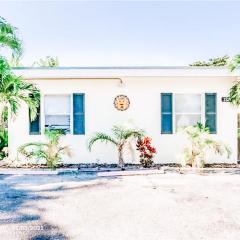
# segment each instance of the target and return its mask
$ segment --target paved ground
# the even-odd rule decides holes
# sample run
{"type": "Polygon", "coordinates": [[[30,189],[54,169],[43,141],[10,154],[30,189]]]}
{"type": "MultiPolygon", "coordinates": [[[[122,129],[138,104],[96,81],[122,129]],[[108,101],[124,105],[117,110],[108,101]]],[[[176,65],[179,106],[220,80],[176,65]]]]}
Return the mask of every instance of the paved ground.
{"type": "Polygon", "coordinates": [[[36,176],[0,176],[0,240],[31,239],[59,239],[96,240],[196,240],[202,239],[213,240],[235,240],[240,239],[240,174],[223,174],[201,175],[168,173],[159,175],[139,176],[107,179],[105,178],[97,179],[92,175],[88,177],[88,181],[80,181],[76,177],[36,176]]]}

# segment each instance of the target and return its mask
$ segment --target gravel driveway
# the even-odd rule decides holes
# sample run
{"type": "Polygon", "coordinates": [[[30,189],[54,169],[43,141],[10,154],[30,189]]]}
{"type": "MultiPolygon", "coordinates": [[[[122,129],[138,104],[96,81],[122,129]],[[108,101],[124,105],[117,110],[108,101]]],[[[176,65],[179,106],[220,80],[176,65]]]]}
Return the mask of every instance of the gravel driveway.
{"type": "Polygon", "coordinates": [[[206,239],[211,240],[235,240],[240,239],[240,174],[220,174],[202,175],[167,173],[167,174],[113,178],[97,178],[90,176],[84,180],[66,177],[62,178],[46,176],[0,176],[0,240],[31,239],[59,239],[96,240],[192,240],[206,239]]]}

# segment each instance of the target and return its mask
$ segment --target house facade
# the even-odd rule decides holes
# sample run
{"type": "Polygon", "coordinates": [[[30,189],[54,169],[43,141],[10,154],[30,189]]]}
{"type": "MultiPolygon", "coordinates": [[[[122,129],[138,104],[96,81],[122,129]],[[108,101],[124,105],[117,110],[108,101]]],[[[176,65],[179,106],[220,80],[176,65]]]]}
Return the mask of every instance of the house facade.
{"type": "MultiPolygon", "coordinates": [[[[90,153],[87,148],[87,142],[94,132],[102,132],[111,133],[112,125],[132,125],[145,130],[146,134],[152,138],[152,142],[158,151],[155,159],[155,163],[175,163],[179,161],[178,156],[184,142],[183,136],[177,132],[182,127],[200,122],[207,125],[210,129],[212,137],[224,141],[232,150],[232,154],[229,159],[224,156],[220,157],[215,155],[209,156],[209,161],[235,163],[237,162],[238,146],[237,134],[238,122],[238,109],[234,107],[228,102],[226,97],[231,86],[238,78],[239,72],[231,73],[225,68],[163,67],[127,67],[79,68],[20,68],[14,70],[15,74],[20,75],[26,80],[37,85],[41,93],[41,103],[37,119],[31,123],[29,119],[29,108],[23,104],[17,117],[9,122],[9,151],[12,158],[18,158],[17,148],[25,143],[44,141],[44,131],[46,127],[64,129],[68,134],[61,140],[71,147],[73,154],[71,158],[66,157],[63,163],[117,163],[117,154],[111,145],[96,144],[90,153]]],[[[138,158],[133,145],[126,151],[125,161],[132,163],[139,163],[138,158]]]]}

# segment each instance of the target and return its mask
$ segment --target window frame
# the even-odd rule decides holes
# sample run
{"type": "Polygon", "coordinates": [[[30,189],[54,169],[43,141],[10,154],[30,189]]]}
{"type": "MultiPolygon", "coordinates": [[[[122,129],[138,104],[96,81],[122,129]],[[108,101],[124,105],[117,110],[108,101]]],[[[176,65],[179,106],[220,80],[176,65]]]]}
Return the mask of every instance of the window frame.
{"type": "Polygon", "coordinates": [[[171,94],[173,99],[172,104],[173,104],[172,108],[173,112],[173,120],[172,118],[173,124],[173,133],[177,133],[176,118],[177,115],[198,115],[200,114],[201,116],[201,123],[204,124],[205,122],[205,93],[193,92],[176,92],[171,94]],[[176,95],[200,95],[200,105],[201,109],[200,113],[184,112],[179,114],[180,113],[176,113],[176,95]]]}
{"type": "MultiPolygon", "coordinates": [[[[69,96],[70,98],[70,114],[69,112],[70,119],[70,123],[69,132],[66,133],[66,135],[72,135],[73,133],[73,94],[71,93],[47,93],[43,95],[41,101],[42,111],[41,113],[43,117],[42,116],[41,126],[41,130],[42,128],[41,134],[44,134],[45,129],[46,129],[45,125],[46,121],[45,106],[45,97],[48,96],[69,96]]],[[[58,115],[60,116],[63,114],[60,114],[58,115]]],[[[57,116],[58,114],[54,114],[57,116]]]]}
{"type": "MultiPolygon", "coordinates": [[[[177,133],[176,124],[176,115],[177,115],[175,110],[176,108],[175,104],[176,100],[176,95],[179,94],[190,95],[197,94],[195,95],[200,95],[201,100],[201,123],[205,125],[206,118],[205,117],[205,94],[210,93],[214,93],[212,92],[181,92],[163,91],[165,92],[161,92],[161,94],[167,93],[171,93],[172,95],[172,133],[165,134],[167,133],[162,133],[162,128],[161,131],[161,135],[170,135],[175,134],[177,133]]],[[[160,114],[161,118],[162,116],[162,111],[160,114]]],[[[216,122],[217,120],[217,113],[216,115],[216,122]]],[[[210,133],[213,134],[217,134],[217,130],[216,133],[210,133]]],[[[190,113],[185,113],[186,114],[192,114],[190,113]]],[[[217,105],[217,101],[216,99],[216,103],[217,105]]],[[[161,103],[160,101],[160,105],[161,107],[161,103]]],[[[181,114],[185,114],[183,113],[181,113],[181,114]]],[[[162,121],[162,119],[159,120],[162,121]]],[[[195,114],[194,112],[193,114],[195,114]]]]}

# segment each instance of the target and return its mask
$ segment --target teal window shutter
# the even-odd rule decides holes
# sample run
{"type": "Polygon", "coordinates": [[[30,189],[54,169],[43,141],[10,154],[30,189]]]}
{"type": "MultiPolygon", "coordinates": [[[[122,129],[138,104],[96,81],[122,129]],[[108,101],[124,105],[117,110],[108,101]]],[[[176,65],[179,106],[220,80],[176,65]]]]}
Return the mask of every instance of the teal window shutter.
{"type": "Polygon", "coordinates": [[[217,94],[215,93],[206,93],[205,96],[205,123],[206,127],[208,127],[210,131],[210,133],[216,133],[217,131],[217,94]]]}
{"type": "Polygon", "coordinates": [[[73,134],[76,135],[84,135],[85,133],[85,94],[75,93],[73,95],[73,134]]]}
{"type": "Polygon", "coordinates": [[[37,110],[37,115],[35,119],[36,120],[31,121],[30,115],[31,113],[29,108],[29,134],[32,135],[40,135],[41,131],[40,122],[40,105],[37,110]]]}
{"type": "Polygon", "coordinates": [[[172,93],[162,93],[161,96],[161,133],[164,134],[172,134],[173,130],[173,126],[172,121],[173,123],[172,117],[173,119],[172,106],[172,93]]]}

